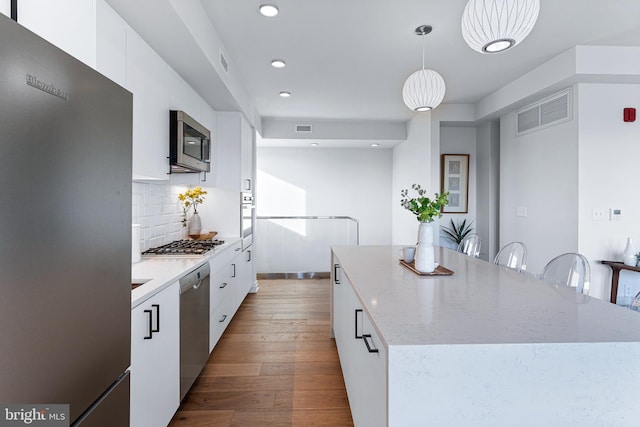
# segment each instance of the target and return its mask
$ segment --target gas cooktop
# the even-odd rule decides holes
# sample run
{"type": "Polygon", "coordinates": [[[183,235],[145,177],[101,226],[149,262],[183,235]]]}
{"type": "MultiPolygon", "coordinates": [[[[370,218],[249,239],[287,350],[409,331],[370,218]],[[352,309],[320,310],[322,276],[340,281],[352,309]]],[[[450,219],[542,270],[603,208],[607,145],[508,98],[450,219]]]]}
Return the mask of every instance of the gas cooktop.
{"type": "Polygon", "coordinates": [[[189,240],[185,239],[183,240],[179,240],[157,247],[148,249],[141,254],[147,256],[167,255],[171,256],[190,255],[203,255],[212,250],[217,246],[225,244],[224,240],[189,240]]]}

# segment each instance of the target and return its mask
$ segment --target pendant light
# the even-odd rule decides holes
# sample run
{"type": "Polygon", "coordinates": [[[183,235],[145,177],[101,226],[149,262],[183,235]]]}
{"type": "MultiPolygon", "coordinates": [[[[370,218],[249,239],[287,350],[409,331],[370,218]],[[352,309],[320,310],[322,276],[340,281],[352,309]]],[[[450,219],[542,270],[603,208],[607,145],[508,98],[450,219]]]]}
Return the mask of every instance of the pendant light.
{"type": "Polygon", "coordinates": [[[430,69],[425,69],[424,63],[425,51],[425,36],[432,31],[432,27],[428,25],[424,25],[416,28],[415,33],[423,37],[423,44],[422,69],[415,72],[408,77],[404,84],[402,93],[404,102],[411,110],[419,112],[431,110],[435,108],[442,102],[445,92],[445,82],[441,75],[435,71],[430,69]]]}
{"type": "Polygon", "coordinates": [[[482,53],[494,53],[501,52],[515,46],[525,39],[532,30],[539,15],[540,5],[540,0],[469,0],[463,13],[461,25],[463,38],[472,49],[482,53]]]}

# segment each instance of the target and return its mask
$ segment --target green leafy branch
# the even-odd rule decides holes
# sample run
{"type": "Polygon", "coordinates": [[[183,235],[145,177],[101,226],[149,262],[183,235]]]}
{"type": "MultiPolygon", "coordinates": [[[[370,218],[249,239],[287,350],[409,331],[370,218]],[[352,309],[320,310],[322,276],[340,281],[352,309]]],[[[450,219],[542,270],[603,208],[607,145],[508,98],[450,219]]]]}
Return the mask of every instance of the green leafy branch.
{"type": "Polygon", "coordinates": [[[412,189],[416,191],[419,197],[413,198],[408,198],[408,190],[406,189],[401,190],[401,205],[415,215],[420,222],[433,222],[435,219],[440,217],[442,208],[448,204],[448,192],[444,192],[441,194],[435,193],[434,198],[425,197],[426,191],[417,184],[413,184],[412,189]]]}

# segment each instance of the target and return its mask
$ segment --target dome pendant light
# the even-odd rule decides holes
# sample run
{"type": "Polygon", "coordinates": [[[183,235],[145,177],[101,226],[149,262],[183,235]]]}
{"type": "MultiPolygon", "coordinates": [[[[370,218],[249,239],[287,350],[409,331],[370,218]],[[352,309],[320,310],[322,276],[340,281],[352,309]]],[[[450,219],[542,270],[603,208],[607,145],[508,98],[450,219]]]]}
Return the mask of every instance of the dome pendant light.
{"type": "Polygon", "coordinates": [[[415,72],[408,77],[404,84],[402,93],[404,102],[411,110],[419,112],[435,109],[443,100],[445,92],[445,82],[441,75],[435,71],[424,67],[424,57],[425,53],[424,44],[425,39],[424,36],[432,31],[432,27],[428,25],[424,25],[416,28],[415,33],[423,37],[423,46],[422,69],[415,72]]]}
{"type": "Polygon", "coordinates": [[[463,38],[472,49],[482,53],[495,53],[503,51],[515,46],[525,39],[532,30],[538,17],[540,8],[540,0],[469,0],[463,13],[461,25],[463,38]]]}

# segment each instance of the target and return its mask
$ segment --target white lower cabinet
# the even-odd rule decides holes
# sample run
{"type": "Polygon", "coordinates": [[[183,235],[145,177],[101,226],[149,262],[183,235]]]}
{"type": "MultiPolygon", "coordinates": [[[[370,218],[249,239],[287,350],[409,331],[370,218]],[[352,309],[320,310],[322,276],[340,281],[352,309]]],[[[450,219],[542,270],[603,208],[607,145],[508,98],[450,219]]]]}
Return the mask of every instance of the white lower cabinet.
{"type": "Polygon", "coordinates": [[[248,276],[245,272],[248,264],[247,255],[247,251],[241,252],[239,247],[230,249],[229,255],[230,259],[212,275],[211,281],[210,306],[210,333],[209,344],[211,352],[247,294],[251,284],[248,276]]]}
{"type": "Polygon", "coordinates": [[[236,271],[238,282],[237,291],[236,295],[238,306],[241,305],[253,285],[252,277],[253,265],[253,259],[252,261],[253,253],[251,246],[243,251],[236,261],[236,271]]]}
{"type": "Polygon", "coordinates": [[[180,344],[179,329],[179,284],[176,282],[133,309],[131,321],[132,329],[131,364],[131,410],[130,414],[131,427],[155,427],[168,425],[179,405],[180,376],[179,357],[180,344]]]}
{"type": "Polygon", "coordinates": [[[349,281],[343,273],[340,265],[336,261],[332,278],[333,296],[333,328],[346,387],[353,420],[356,427],[382,427],[387,425],[387,356],[386,351],[367,314],[364,310],[349,281]]]}
{"type": "Polygon", "coordinates": [[[209,351],[211,352],[229,323],[232,317],[235,312],[234,305],[235,300],[234,295],[234,267],[232,262],[226,264],[217,272],[212,277],[211,283],[210,304],[210,324],[209,351]]]}

